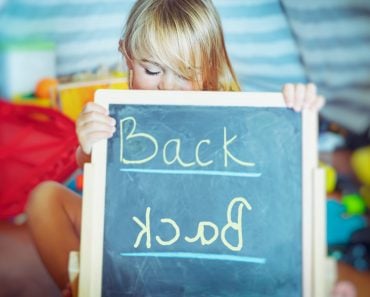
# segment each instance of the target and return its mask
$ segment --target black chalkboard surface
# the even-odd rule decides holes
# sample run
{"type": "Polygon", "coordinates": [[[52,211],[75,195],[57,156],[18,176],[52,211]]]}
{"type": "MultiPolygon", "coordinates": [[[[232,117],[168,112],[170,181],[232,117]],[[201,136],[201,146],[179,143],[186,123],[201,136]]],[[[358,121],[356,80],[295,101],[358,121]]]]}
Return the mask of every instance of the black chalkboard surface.
{"type": "Polygon", "coordinates": [[[96,282],[100,283],[98,296],[110,297],[127,296],[185,296],[270,296],[305,296],[305,274],[311,275],[310,267],[304,259],[311,251],[305,244],[304,213],[310,212],[309,202],[305,207],[303,191],[304,170],[309,170],[302,157],[311,148],[303,147],[303,124],[302,115],[284,107],[280,95],[265,94],[272,106],[259,106],[252,103],[264,94],[256,95],[223,93],[223,97],[207,92],[191,92],[189,100],[183,93],[105,91],[97,95],[117,122],[117,130],[113,137],[93,151],[94,180],[90,183],[94,189],[94,198],[102,204],[93,208],[101,210],[101,247],[96,282]]]}

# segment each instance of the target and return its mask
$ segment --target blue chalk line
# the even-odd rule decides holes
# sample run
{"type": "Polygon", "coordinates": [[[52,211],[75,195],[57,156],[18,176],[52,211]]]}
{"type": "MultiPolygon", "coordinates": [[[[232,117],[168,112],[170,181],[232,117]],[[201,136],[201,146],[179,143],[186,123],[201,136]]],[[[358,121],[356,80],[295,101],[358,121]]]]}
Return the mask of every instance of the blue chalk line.
{"type": "Polygon", "coordinates": [[[149,257],[172,258],[182,258],[197,259],[212,260],[227,261],[244,262],[260,264],[266,264],[266,258],[247,257],[243,256],[239,256],[220,254],[193,253],[179,252],[151,252],[149,253],[120,253],[121,256],[126,257],[149,257]]]}
{"type": "Polygon", "coordinates": [[[180,174],[201,175],[213,175],[224,176],[245,177],[260,177],[262,173],[249,173],[241,172],[221,171],[199,170],[176,170],[154,169],[141,169],[125,168],[121,168],[120,171],[125,172],[147,173],[162,174],[180,174]]]}

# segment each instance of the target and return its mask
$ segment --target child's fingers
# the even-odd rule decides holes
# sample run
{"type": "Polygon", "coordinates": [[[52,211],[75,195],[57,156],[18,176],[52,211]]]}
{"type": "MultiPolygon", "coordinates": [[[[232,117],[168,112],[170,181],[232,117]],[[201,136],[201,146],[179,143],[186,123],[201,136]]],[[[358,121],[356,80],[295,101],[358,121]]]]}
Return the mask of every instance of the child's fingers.
{"type": "Polygon", "coordinates": [[[317,88],[315,84],[311,83],[308,83],[305,89],[305,96],[303,106],[303,108],[307,108],[313,104],[317,99],[317,88]]]}
{"type": "Polygon", "coordinates": [[[317,110],[319,110],[325,105],[326,101],[325,97],[323,96],[318,96],[317,104],[316,106],[317,110]]]}
{"type": "Polygon", "coordinates": [[[87,112],[94,111],[99,112],[103,114],[108,114],[108,111],[102,106],[93,102],[88,102],[85,106],[83,112],[87,112]]]}
{"type": "Polygon", "coordinates": [[[289,83],[287,84],[285,84],[282,91],[284,99],[286,106],[290,108],[293,107],[294,97],[294,89],[295,89],[293,84],[289,83]]]}
{"type": "Polygon", "coordinates": [[[104,140],[109,138],[112,137],[114,132],[102,131],[94,131],[88,135],[88,140],[89,140],[87,144],[90,146],[91,146],[97,142],[101,140],[104,140]]]}
{"type": "Polygon", "coordinates": [[[306,89],[305,85],[301,84],[297,84],[295,88],[294,98],[293,109],[296,111],[301,111],[302,109],[305,97],[305,93],[306,89]]]}
{"type": "Polygon", "coordinates": [[[319,96],[316,97],[316,101],[315,99],[314,101],[310,103],[309,108],[312,111],[318,111],[324,106],[326,101],[325,97],[319,95],[319,96]]]}
{"type": "Polygon", "coordinates": [[[76,122],[76,124],[77,130],[85,125],[89,123],[94,122],[105,124],[112,126],[115,126],[116,122],[115,119],[112,118],[100,112],[94,111],[84,111],[79,117],[76,122]]]}
{"type": "Polygon", "coordinates": [[[82,148],[85,153],[90,154],[92,145],[98,140],[103,139],[110,138],[116,130],[115,127],[104,122],[90,121],[81,126],[77,129],[77,133],[79,142],[82,148]]]}
{"type": "MultiPolygon", "coordinates": [[[[89,111],[89,108],[86,108],[79,117],[76,122],[76,132],[80,143],[82,146],[84,141],[87,134],[93,131],[106,131],[110,132],[114,131],[115,127],[115,120],[112,118],[104,114],[99,111],[89,111]]],[[[93,110],[95,106],[91,106],[93,110]]],[[[85,153],[89,153],[85,150],[84,148],[85,153]]]]}
{"type": "Polygon", "coordinates": [[[105,139],[111,137],[115,131],[115,127],[116,121],[112,118],[108,116],[105,108],[97,104],[90,102],[85,107],[76,122],[76,131],[78,138],[80,144],[82,149],[86,154],[90,154],[92,146],[95,142],[101,139],[105,139]]]}
{"type": "Polygon", "coordinates": [[[113,132],[109,131],[94,131],[86,135],[80,139],[80,145],[82,149],[86,154],[90,154],[92,149],[93,144],[101,140],[107,139],[113,136],[114,130],[113,132]]]}
{"type": "Polygon", "coordinates": [[[83,124],[84,125],[79,126],[78,134],[83,135],[87,135],[95,131],[100,131],[113,132],[116,130],[115,126],[108,123],[104,121],[100,122],[101,121],[89,121],[83,124]]]}

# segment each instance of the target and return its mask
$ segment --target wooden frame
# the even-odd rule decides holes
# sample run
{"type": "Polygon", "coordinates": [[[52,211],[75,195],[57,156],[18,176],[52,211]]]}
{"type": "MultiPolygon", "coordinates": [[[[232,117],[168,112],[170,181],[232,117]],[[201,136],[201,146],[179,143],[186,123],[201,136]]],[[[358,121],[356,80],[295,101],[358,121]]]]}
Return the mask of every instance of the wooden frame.
{"type": "MultiPolygon", "coordinates": [[[[316,283],[320,280],[317,276],[320,270],[324,265],[323,251],[325,250],[325,242],[318,242],[323,239],[322,232],[317,236],[319,230],[324,230],[324,219],[313,219],[313,206],[320,217],[324,212],[324,203],[322,203],[323,184],[317,174],[317,113],[303,111],[302,116],[302,162],[302,211],[303,215],[302,226],[302,247],[303,253],[302,258],[304,270],[302,274],[303,297],[324,295],[323,289],[316,283]]],[[[101,141],[94,146],[92,156],[92,163],[85,165],[84,182],[83,207],[80,263],[79,296],[101,296],[102,280],[102,267],[105,182],[106,169],[105,164],[107,141],[101,141]]],[[[95,102],[107,108],[111,104],[117,103],[130,105],[141,104],[175,105],[226,106],[281,107],[286,106],[280,93],[205,92],[153,91],[133,91],[99,90],[95,95],[95,102]]]]}

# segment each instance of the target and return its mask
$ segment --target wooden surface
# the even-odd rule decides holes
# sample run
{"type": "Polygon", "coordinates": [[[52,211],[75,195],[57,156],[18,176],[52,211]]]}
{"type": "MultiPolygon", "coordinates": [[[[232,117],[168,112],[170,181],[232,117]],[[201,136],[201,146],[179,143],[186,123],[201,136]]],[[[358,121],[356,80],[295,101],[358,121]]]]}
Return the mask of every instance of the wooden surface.
{"type": "Polygon", "coordinates": [[[60,297],[61,295],[59,290],[45,269],[31,239],[26,225],[19,226],[5,222],[0,221],[0,297],[38,297],[42,296],[53,297],[60,297]]]}
{"type": "Polygon", "coordinates": [[[358,297],[369,297],[370,295],[370,272],[361,272],[357,271],[350,266],[346,264],[342,263],[338,263],[338,280],[345,280],[353,282],[356,288],[358,293],[358,297]]]}
{"type": "MultiPolygon", "coordinates": [[[[26,226],[19,227],[8,223],[0,222],[0,297],[22,296],[26,297],[37,296],[60,296],[57,288],[52,282],[41,262],[33,246],[33,243],[28,233],[26,226]],[[14,295],[16,291],[18,295],[14,295]]],[[[338,263],[338,280],[347,280],[353,282],[357,289],[358,293],[358,297],[370,297],[370,272],[358,272],[350,266],[343,263],[338,263]]]]}

